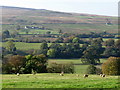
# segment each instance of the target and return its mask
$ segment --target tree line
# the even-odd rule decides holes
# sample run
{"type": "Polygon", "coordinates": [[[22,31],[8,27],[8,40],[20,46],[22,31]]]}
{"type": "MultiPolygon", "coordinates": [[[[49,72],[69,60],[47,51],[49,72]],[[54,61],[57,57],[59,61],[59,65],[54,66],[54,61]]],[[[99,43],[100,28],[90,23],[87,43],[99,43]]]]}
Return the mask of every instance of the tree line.
{"type": "Polygon", "coordinates": [[[85,41],[83,40],[82,39],[83,38],[119,38],[119,36],[117,37],[115,37],[119,34],[113,34],[105,32],[98,33],[92,32],[84,34],[83,32],[83,34],[79,34],[65,33],[60,29],[59,32],[59,34],[51,34],[51,32],[49,31],[45,33],[47,34],[23,34],[23,35],[18,33],[18,31],[11,32],[8,30],[3,31],[2,36],[2,41],[4,42],[8,41],[8,38],[14,38],[13,41],[16,42],[20,42],[35,43],[40,43],[44,41],[48,42],[49,43],[54,43],[52,42],[59,43],[71,43],[75,41],[72,39],[78,39],[76,38],[80,39],[81,38],[81,40],[78,41],[81,43],[85,41]],[[44,38],[51,38],[47,40],[47,39],[44,38]]]}
{"type": "Polygon", "coordinates": [[[72,43],[52,43],[52,44],[48,46],[48,43],[46,42],[40,44],[40,48],[36,50],[31,50],[25,51],[17,50],[17,46],[16,48],[14,42],[10,41],[7,42],[6,48],[3,48],[2,51],[3,52],[2,57],[9,55],[21,55],[23,56],[32,54],[35,55],[43,54],[47,56],[49,58],[59,58],[63,59],[67,58],[65,59],[74,58],[81,58],[82,63],[93,64],[99,64],[100,62],[99,58],[107,58],[111,56],[119,57],[120,53],[120,40],[114,41],[116,40],[110,39],[108,40],[103,42],[102,38],[98,38],[96,39],[92,39],[88,42],[90,43],[85,43],[81,45],[80,44],[76,42],[72,43]]]}

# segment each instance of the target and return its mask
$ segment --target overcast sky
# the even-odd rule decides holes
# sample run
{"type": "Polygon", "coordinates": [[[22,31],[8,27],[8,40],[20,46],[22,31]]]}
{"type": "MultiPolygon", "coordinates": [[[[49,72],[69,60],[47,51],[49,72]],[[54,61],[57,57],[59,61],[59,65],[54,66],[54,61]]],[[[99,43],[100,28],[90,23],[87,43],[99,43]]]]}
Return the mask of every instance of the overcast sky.
{"type": "Polygon", "coordinates": [[[114,16],[118,16],[118,1],[120,0],[2,0],[1,2],[1,6],[10,6],[25,7],[29,8],[44,9],[52,10],[57,11],[68,12],[83,13],[94,14],[103,15],[114,16]]]}

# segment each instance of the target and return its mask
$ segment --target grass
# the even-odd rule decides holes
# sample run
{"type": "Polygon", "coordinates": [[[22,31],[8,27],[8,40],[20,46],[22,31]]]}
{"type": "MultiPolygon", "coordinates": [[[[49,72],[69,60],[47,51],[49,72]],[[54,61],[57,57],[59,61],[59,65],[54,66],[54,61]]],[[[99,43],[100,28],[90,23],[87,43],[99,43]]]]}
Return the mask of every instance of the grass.
{"type": "MultiPolygon", "coordinates": [[[[32,43],[18,42],[14,42],[15,45],[18,50],[25,50],[36,49],[34,50],[40,49],[40,47],[41,43],[32,43]]],[[[2,42],[0,42],[0,46],[1,45],[4,47],[6,47],[6,43],[2,42]]],[[[47,43],[49,47],[52,43],[47,43]]],[[[62,45],[64,43],[59,43],[62,45]]]]}
{"type": "MultiPolygon", "coordinates": [[[[68,63],[72,62],[74,64],[79,64],[77,65],[82,64],[81,59],[49,59],[49,62],[53,62],[62,63],[68,63]]],[[[100,60],[101,64],[102,63],[106,61],[106,60],[107,59],[103,58],[101,59],[100,60]]]]}
{"type": "MultiPolygon", "coordinates": [[[[71,24],[65,23],[57,24],[53,23],[51,24],[41,24],[43,25],[47,28],[49,28],[52,30],[43,30],[31,29],[26,30],[28,31],[29,31],[29,34],[44,34],[48,31],[51,31],[52,34],[58,34],[59,29],[60,29],[64,32],[71,33],[78,33],[76,34],[83,33],[98,32],[102,32],[106,31],[112,33],[117,33],[118,31],[117,27],[119,27],[115,24],[106,26],[108,25],[104,24],[96,24],[92,23],[94,24],[89,24],[83,23],[85,24],[81,23],[77,24],[71,24]]],[[[8,31],[12,32],[16,31],[16,25],[3,25],[2,28],[2,30],[10,30],[8,31]]],[[[20,35],[21,34],[25,34],[26,32],[27,31],[23,29],[22,29],[18,31],[20,35]]],[[[22,28],[25,26],[21,25],[22,28]]],[[[26,26],[30,26],[30,25],[28,25],[26,26]]],[[[31,27],[32,26],[34,25],[31,25],[31,27]]]]}
{"type": "MultiPolygon", "coordinates": [[[[40,44],[42,43],[32,43],[18,42],[14,42],[15,45],[18,50],[26,50],[35,49],[35,50],[40,48],[40,44]],[[32,46],[32,47],[31,48],[31,46],[32,46]]],[[[1,45],[4,47],[6,47],[6,43],[2,42],[4,43],[0,42],[0,46],[1,45]]],[[[10,38],[7,40],[12,40],[14,38],[10,38]]],[[[50,43],[48,43],[48,46],[52,44],[50,43]]],[[[82,46],[82,44],[79,45],[82,46]]],[[[113,39],[116,40],[118,39],[113,39]]],[[[63,44],[62,42],[61,45],[63,44]]]]}
{"type": "MultiPolygon", "coordinates": [[[[58,34],[58,31],[47,30],[35,29],[27,29],[29,35],[30,34],[46,34],[46,32],[50,31],[52,35],[53,34],[58,34]]],[[[21,30],[20,32],[19,30],[19,34],[26,34],[26,31],[25,30],[21,30]]]]}
{"type": "Polygon", "coordinates": [[[101,77],[97,75],[89,75],[89,77],[87,78],[83,78],[83,74],[79,74],[79,77],[76,76],[76,74],[64,74],[64,76],[60,76],[59,74],[55,73],[43,73],[34,75],[30,74],[22,74],[19,76],[12,74],[14,75],[10,74],[12,75],[9,74],[1,76],[4,78],[2,78],[3,84],[3,88],[116,88],[120,87],[117,85],[119,84],[118,81],[118,76],[107,76],[104,78],[101,77]]]}
{"type": "MultiPolygon", "coordinates": [[[[68,63],[72,62],[74,64],[75,72],[75,73],[79,73],[84,74],[86,73],[86,70],[89,65],[83,65],[80,59],[49,59],[48,64],[52,62],[63,63],[68,63]]],[[[103,63],[108,59],[103,58],[105,59],[101,58],[103,59],[100,59],[101,63],[103,63]]],[[[95,66],[101,68],[101,65],[97,65],[95,66]]]]}
{"type": "MultiPolygon", "coordinates": [[[[87,69],[88,65],[75,65],[75,73],[73,74],[64,74],[64,76],[60,76],[59,73],[39,73],[35,75],[29,74],[20,74],[20,76],[18,76],[14,74],[6,74],[2,75],[2,79],[3,85],[2,83],[3,88],[110,88],[108,89],[113,88],[120,88],[119,86],[118,77],[119,76],[107,76],[104,78],[103,78],[98,75],[89,75],[89,77],[87,78],[83,78],[84,73],[85,75],[86,67],[87,69]],[[79,74],[79,76],[76,75],[79,74]]],[[[81,64],[80,59],[50,59],[49,62],[55,62],[62,63],[73,62],[75,64],[81,64]]],[[[103,62],[107,59],[101,59],[101,62],[103,62]]]]}
{"type": "Polygon", "coordinates": [[[82,33],[97,32],[101,32],[106,31],[111,33],[117,33],[118,29],[117,31],[117,25],[112,25],[108,26],[104,24],[84,24],[80,23],[82,24],[53,24],[55,25],[51,24],[44,24],[44,26],[51,28],[54,30],[61,28],[64,32],[77,33],[82,33]],[[113,31],[114,29],[114,32],[113,31]]]}
{"type": "MultiPolygon", "coordinates": [[[[30,43],[18,42],[14,42],[17,49],[20,50],[26,50],[35,49],[35,50],[40,48],[40,44],[42,43],[30,43]],[[32,46],[32,47],[31,48],[31,46],[32,46]]],[[[6,47],[6,43],[2,43],[2,46],[5,47],[6,47]]],[[[48,47],[50,44],[52,43],[48,43],[48,47]]],[[[0,44],[1,44],[1,43],[0,42],[0,44]]]]}
{"type": "MultiPolygon", "coordinates": [[[[41,48],[40,47],[40,43],[29,43],[19,42],[15,42],[15,45],[17,49],[22,50],[37,49],[41,48]],[[32,46],[32,47],[31,48],[31,46],[32,46]]],[[[2,43],[2,46],[5,47],[6,47],[6,43],[2,43]]]]}
{"type": "Polygon", "coordinates": [[[86,70],[86,67],[87,69],[88,65],[81,65],[82,63],[80,59],[49,59],[48,63],[52,62],[63,63],[71,63],[71,61],[74,65],[75,71],[75,73],[80,73],[84,74],[86,70]]]}
{"type": "Polygon", "coordinates": [[[108,41],[106,40],[112,39],[116,41],[120,39],[117,39],[113,38],[115,39],[111,38],[103,38],[103,41],[108,41]]]}
{"type": "Polygon", "coordinates": [[[81,64],[81,60],[79,59],[49,59],[49,62],[53,62],[62,63],[70,63],[71,62],[75,64],[81,64]]]}
{"type": "MultiPolygon", "coordinates": [[[[32,43],[18,42],[14,42],[15,45],[18,50],[25,50],[36,49],[34,50],[39,49],[40,49],[40,44],[42,43],[32,43]],[[31,46],[32,46],[32,47],[31,48],[31,46]]],[[[0,42],[0,46],[1,45],[4,47],[6,47],[6,43],[2,42],[0,42]]],[[[48,47],[49,46],[53,43],[48,43],[48,47]]],[[[59,43],[62,45],[64,43],[59,43]]],[[[12,41],[12,38],[11,39],[12,41]]],[[[10,39],[9,38],[9,40],[10,40],[10,39]]]]}
{"type": "Polygon", "coordinates": [[[75,73],[80,74],[78,73],[85,74],[86,72],[86,70],[89,65],[74,65],[75,71],[75,73]]]}

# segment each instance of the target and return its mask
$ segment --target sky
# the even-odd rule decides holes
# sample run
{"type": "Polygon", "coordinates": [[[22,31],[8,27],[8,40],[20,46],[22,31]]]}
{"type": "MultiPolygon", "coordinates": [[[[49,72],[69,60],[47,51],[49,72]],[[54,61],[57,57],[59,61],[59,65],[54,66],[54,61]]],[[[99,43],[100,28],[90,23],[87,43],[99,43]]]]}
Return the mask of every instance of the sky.
{"type": "Polygon", "coordinates": [[[57,11],[66,12],[81,13],[95,14],[100,15],[114,16],[118,16],[118,4],[119,0],[2,0],[0,4],[2,5],[0,6],[8,6],[23,7],[29,8],[42,9],[52,10],[57,11]]]}

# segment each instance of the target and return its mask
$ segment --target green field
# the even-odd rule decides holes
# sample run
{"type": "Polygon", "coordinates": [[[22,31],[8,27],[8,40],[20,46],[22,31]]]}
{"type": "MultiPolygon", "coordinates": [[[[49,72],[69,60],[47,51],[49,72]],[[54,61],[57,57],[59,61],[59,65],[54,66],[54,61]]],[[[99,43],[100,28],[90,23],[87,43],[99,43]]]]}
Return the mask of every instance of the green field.
{"type": "MultiPolygon", "coordinates": [[[[22,50],[37,49],[41,48],[40,47],[40,43],[29,43],[19,42],[15,42],[15,45],[17,49],[22,50]],[[31,48],[31,46],[32,46],[32,47],[31,48]]],[[[5,47],[6,47],[6,43],[2,43],[2,46],[5,47]]]]}
{"type": "MultiPolygon", "coordinates": [[[[106,31],[110,33],[117,33],[118,31],[117,27],[119,26],[115,24],[108,26],[105,24],[68,24],[64,23],[58,24],[53,23],[55,24],[43,24],[46,28],[50,28],[52,30],[48,30],[34,29],[26,29],[28,30],[23,29],[19,30],[15,30],[16,26],[17,25],[3,25],[2,28],[3,32],[4,30],[8,30],[12,33],[16,31],[17,32],[20,34],[26,34],[26,31],[28,31],[28,34],[44,34],[48,31],[50,31],[52,35],[53,34],[58,34],[58,32],[60,29],[65,33],[75,33],[79,34],[84,33],[96,32],[98,33],[106,31]]],[[[21,25],[22,29],[24,26],[25,25],[21,25]]]]}
{"type": "MultiPolygon", "coordinates": [[[[74,65],[75,71],[75,73],[85,74],[86,72],[86,70],[89,65],[83,65],[81,61],[81,59],[49,59],[48,64],[52,62],[61,63],[71,63],[71,61],[74,65]]],[[[101,63],[105,62],[107,59],[100,59],[101,63]]],[[[101,65],[97,65],[95,66],[101,68],[101,65]]]]}
{"type": "MultiPolygon", "coordinates": [[[[79,64],[77,65],[82,64],[81,60],[79,59],[49,59],[49,62],[53,62],[62,63],[67,63],[71,62],[75,64],[79,64]]],[[[107,60],[105,59],[100,59],[101,63],[105,62],[107,60]]]]}
{"type": "MultiPolygon", "coordinates": [[[[117,88],[119,87],[118,76],[107,76],[103,78],[98,75],[89,75],[89,77],[87,78],[83,78],[84,73],[85,75],[86,67],[87,69],[88,65],[81,65],[81,63],[80,59],[49,59],[48,63],[51,62],[64,63],[73,62],[75,67],[75,73],[73,74],[64,74],[64,76],[60,76],[59,73],[37,73],[36,75],[28,74],[20,74],[20,76],[18,76],[14,74],[3,74],[2,79],[3,84],[3,88],[117,88]],[[77,76],[78,75],[80,76],[77,76]]],[[[105,62],[106,59],[101,59],[101,62],[105,62]]],[[[97,65],[97,67],[100,67],[100,65],[97,65]]]]}
{"type": "MultiPolygon", "coordinates": [[[[18,42],[14,42],[17,49],[20,50],[24,50],[35,49],[39,49],[40,48],[40,44],[42,43],[32,43],[18,42]],[[31,46],[32,46],[32,47],[31,48],[31,46]]],[[[6,47],[6,43],[4,43],[0,42],[0,46],[1,45],[4,47],[6,47]]],[[[103,38],[103,42],[104,41],[111,39],[113,38],[106,39],[108,38],[103,38]]],[[[8,40],[11,40],[15,38],[13,38],[8,38],[8,40]]],[[[89,38],[84,38],[84,40],[89,40],[89,38]]],[[[48,43],[48,46],[52,44],[50,43],[48,43]]],[[[119,39],[114,39],[116,41],[119,39]]],[[[81,43],[80,45],[82,45],[81,43]]],[[[61,44],[62,44],[62,43],[61,42],[61,44]]]]}
{"type": "Polygon", "coordinates": [[[118,76],[107,76],[104,78],[103,78],[98,75],[89,75],[89,77],[87,78],[83,78],[83,74],[79,74],[79,76],[78,76],[75,74],[64,74],[64,76],[60,76],[59,73],[43,73],[34,75],[30,74],[22,74],[19,76],[13,74],[13,75],[11,74],[3,75],[2,82],[3,80],[3,88],[117,88],[119,87],[118,76]]]}
{"type": "MultiPolygon", "coordinates": [[[[49,31],[50,32],[52,33],[50,34],[58,34],[58,31],[54,30],[55,31],[51,30],[47,30],[35,29],[27,29],[28,33],[27,34],[47,34],[45,33],[49,31]]],[[[27,30],[22,30],[17,33],[21,34],[26,34],[26,31],[27,30]]]]}
{"type": "MultiPolygon", "coordinates": [[[[18,50],[25,50],[36,49],[34,50],[39,49],[40,49],[40,44],[42,43],[31,43],[19,42],[14,42],[15,45],[18,50]],[[31,48],[31,46],[32,46],[32,47],[31,48]]],[[[1,45],[4,47],[6,47],[6,43],[4,43],[0,42],[0,46],[1,45]]],[[[48,47],[49,46],[53,43],[48,43],[48,47]]],[[[61,45],[63,44],[62,42],[61,45]]],[[[81,45],[82,45],[82,44],[81,43],[81,45]]]]}
{"type": "MultiPolygon", "coordinates": [[[[18,42],[14,42],[15,45],[18,50],[25,50],[36,49],[40,49],[40,44],[42,43],[30,43],[18,42]],[[32,47],[31,48],[31,46],[32,46],[32,47]]],[[[5,47],[6,47],[6,43],[2,43],[2,46],[5,47]]],[[[48,43],[49,46],[51,43],[48,43]]],[[[0,44],[1,44],[1,43],[0,42],[0,44]]]]}
{"type": "Polygon", "coordinates": [[[51,62],[62,63],[71,63],[71,61],[74,65],[74,67],[75,71],[74,69],[75,73],[80,73],[84,74],[86,71],[86,67],[87,69],[88,65],[82,65],[82,63],[80,59],[49,59],[48,64],[51,62]]]}

